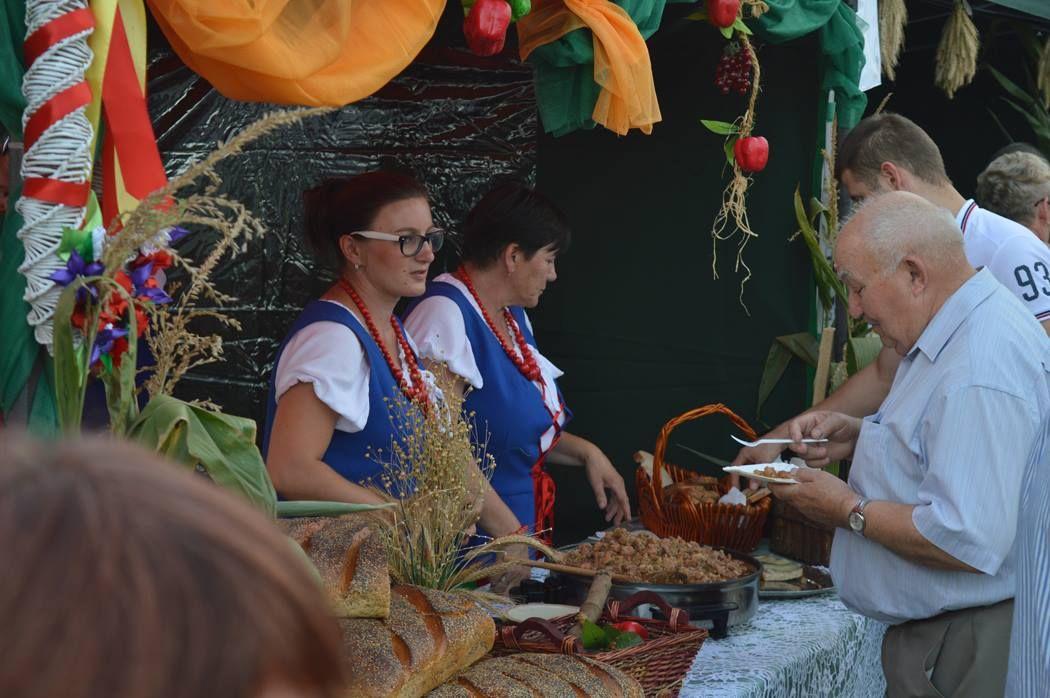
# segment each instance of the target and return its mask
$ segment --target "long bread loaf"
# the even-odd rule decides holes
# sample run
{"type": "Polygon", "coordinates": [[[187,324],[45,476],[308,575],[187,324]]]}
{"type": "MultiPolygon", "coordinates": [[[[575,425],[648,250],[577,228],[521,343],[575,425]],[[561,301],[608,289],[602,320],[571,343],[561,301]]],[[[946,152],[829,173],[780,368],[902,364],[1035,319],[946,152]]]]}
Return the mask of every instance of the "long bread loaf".
{"type": "Polygon", "coordinates": [[[385,620],[365,619],[340,619],[352,678],[346,696],[396,696],[410,698],[422,696],[483,656],[492,648],[495,635],[494,622],[482,608],[463,595],[405,586],[395,586],[391,595],[390,614],[385,620]]]}
{"type": "Polygon", "coordinates": [[[596,695],[605,698],[644,698],[644,690],[636,680],[614,667],[585,658],[558,654],[533,654],[512,655],[485,660],[460,673],[457,677],[428,694],[428,698],[589,698],[596,695]]]}
{"type": "Polygon", "coordinates": [[[279,523],[286,533],[301,546],[318,570],[333,613],[340,618],[386,618],[390,608],[390,582],[385,547],[374,529],[374,523],[367,517],[352,514],[340,517],[311,517],[283,520],[279,523]]]}

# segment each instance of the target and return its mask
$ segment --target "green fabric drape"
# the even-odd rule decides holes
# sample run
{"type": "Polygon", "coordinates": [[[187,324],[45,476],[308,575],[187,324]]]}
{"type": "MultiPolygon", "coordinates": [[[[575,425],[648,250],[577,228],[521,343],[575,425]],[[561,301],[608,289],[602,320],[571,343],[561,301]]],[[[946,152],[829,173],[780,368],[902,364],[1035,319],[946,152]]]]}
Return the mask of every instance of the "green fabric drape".
{"type": "Polygon", "coordinates": [[[0,74],[0,122],[6,131],[14,137],[20,139],[22,131],[21,118],[26,103],[20,89],[24,72],[22,47],[25,33],[25,0],[3,0],[0,10],[0,74]]]}
{"type": "MultiPolygon", "coordinates": [[[[758,37],[771,43],[789,41],[819,30],[824,65],[823,84],[824,90],[834,89],[840,126],[847,128],[859,122],[866,106],[866,96],[857,88],[864,61],[862,35],[857,25],[855,13],[840,0],[768,0],[770,11],[753,24],[758,37]]],[[[556,136],[595,126],[591,117],[600,89],[593,79],[593,39],[589,29],[581,28],[552,43],[538,48],[527,59],[534,69],[536,98],[544,130],[556,136]]],[[[615,0],[635,21],[642,36],[647,39],[659,29],[666,3],[686,0],[615,0]]]]}
{"type": "MultiPolygon", "coordinates": [[[[534,67],[536,100],[542,123],[546,132],[559,136],[581,129],[591,129],[596,125],[591,117],[601,89],[593,78],[594,66],[593,35],[589,29],[581,28],[567,34],[557,41],[535,49],[527,60],[534,67]]],[[[638,27],[642,37],[647,39],[659,28],[667,0],[612,0],[625,10],[638,27]]],[[[688,0],[670,0],[681,2],[688,0]]]]}
{"type": "MultiPolygon", "coordinates": [[[[42,437],[57,433],[57,420],[54,397],[52,362],[46,351],[35,340],[26,319],[28,307],[24,300],[25,278],[17,271],[24,258],[24,249],[16,234],[23,222],[13,207],[21,192],[20,184],[14,182],[9,196],[7,211],[0,227],[0,412],[7,413],[26,389],[36,363],[42,361],[42,369],[29,406],[29,429],[42,437]]],[[[4,0],[0,6],[0,123],[13,138],[21,139],[21,120],[26,103],[20,89],[24,72],[22,46],[25,33],[25,4],[23,0],[4,0]]]]}
{"type": "Polygon", "coordinates": [[[867,96],[857,87],[864,64],[864,39],[856,20],[856,13],[840,0],[766,0],[770,10],[759,18],[754,27],[756,36],[771,43],[780,43],[797,39],[818,30],[823,62],[823,92],[835,91],[839,127],[844,130],[853,127],[862,117],[867,104],[867,96]]]}

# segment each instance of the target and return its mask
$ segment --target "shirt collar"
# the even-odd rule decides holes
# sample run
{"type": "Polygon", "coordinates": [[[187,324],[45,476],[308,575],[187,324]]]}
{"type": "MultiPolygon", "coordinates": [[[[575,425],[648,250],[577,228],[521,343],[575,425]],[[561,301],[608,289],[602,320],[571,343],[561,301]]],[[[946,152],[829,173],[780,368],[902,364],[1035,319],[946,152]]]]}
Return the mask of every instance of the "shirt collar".
{"type": "Polygon", "coordinates": [[[957,227],[965,234],[969,216],[971,215],[973,210],[979,208],[974,199],[967,199],[956,214],[955,217],[957,227]]]}
{"type": "Polygon", "coordinates": [[[909,353],[910,358],[920,351],[925,354],[931,362],[935,361],[952,336],[965,319],[969,317],[974,309],[998,289],[999,283],[987,269],[981,269],[948,298],[928,324],[909,353]]]}

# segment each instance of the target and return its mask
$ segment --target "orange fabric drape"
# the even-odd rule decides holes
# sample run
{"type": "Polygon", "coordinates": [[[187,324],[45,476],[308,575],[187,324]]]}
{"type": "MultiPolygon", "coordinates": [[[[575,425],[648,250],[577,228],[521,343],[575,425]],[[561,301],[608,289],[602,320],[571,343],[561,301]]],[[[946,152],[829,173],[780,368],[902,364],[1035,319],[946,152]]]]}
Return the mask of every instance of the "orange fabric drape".
{"type": "Polygon", "coordinates": [[[652,133],[652,125],[661,119],[647,46],[636,25],[625,10],[607,0],[534,0],[532,12],[517,22],[521,60],[525,60],[531,52],[540,46],[553,42],[575,29],[586,27],[592,31],[594,44],[594,80],[602,88],[592,115],[594,121],[623,136],[632,128],[637,128],[647,134],[652,133]]]}
{"type": "Polygon", "coordinates": [[[315,106],[341,106],[369,96],[392,79],[411,62],[433,34],[446,0],[148,0],[149,7],[168,40],[185,64],[213,84],[218,91],[231,99],[315,106]]]}

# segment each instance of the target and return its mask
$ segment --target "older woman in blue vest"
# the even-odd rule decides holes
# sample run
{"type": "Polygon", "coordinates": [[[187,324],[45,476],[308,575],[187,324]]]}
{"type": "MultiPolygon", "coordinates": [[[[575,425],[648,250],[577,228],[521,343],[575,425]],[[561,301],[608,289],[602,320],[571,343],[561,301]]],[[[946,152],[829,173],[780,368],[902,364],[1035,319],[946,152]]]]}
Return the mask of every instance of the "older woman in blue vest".
{"type": "Polygon", "coordinates": [[[412,178],[388,172],[372,172],[348,179],[330,180],[304,195],[306,236],[318,259],[338,273],[337,281],[318,299],[305,306],[279,349],[271,380],[263,448],[268,470],[279,495],[293,499],[373,503],[380,500],[367,486],[378,485],[382,467],[373,456],[380,449],[388,453],[392,439],[404,438],[390,421],[388,404],[399,394],[416,403],[425,403],[433,393],[411,341],[392,312],[399,299],[424,293],[427,273],[445,233],[434,225],[425,189],[412,178]]]}
{"type": "Polygon", "coordinates": [[[463,410],[473,414],[479,436],[496,462],[491,487],[515,515],[494,530],[482,524],[488,534],[499,536],[511,532],[518,525],[548,533],[553,523],[553,482],[544,469],[544,463],[584,466],[598,505],[604,511],[606,520],[618,523],[631,515],[622,477],[596,445],[564,430],[571,415],[555,382],[562,372],[540,353],[525,309],[535,307],[548,283],[556,280],[555,259],[569,244],[570,231],[564,216],[543,196],[520,184],[505,184],[486,194],[469,214],[463,233],[462,265],[453,273],[436,276],[423,297],[409,308],[405,326],[416,339],[425,362],[433,367],[446,365],[468,392],[463,410]]]}

